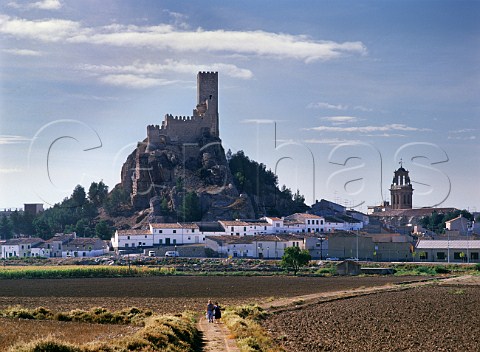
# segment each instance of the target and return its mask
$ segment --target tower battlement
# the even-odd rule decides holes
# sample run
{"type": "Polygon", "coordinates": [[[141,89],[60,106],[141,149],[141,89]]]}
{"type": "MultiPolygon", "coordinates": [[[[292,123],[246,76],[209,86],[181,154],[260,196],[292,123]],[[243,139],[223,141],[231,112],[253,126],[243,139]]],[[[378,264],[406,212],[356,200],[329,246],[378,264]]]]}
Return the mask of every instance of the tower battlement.
{"type": "Polygon", "coordinates": [[[152,151],[167,143],[173,142],[178,143],[194,143],[206,136],[219,137],[218,93],[218,72],[198,72],[197,77],[197,103],[192,116],[176,116],[169,114],[165,115],[161,125],[147,125],[147,136],[148,144],[147,151],[152,151]]]}

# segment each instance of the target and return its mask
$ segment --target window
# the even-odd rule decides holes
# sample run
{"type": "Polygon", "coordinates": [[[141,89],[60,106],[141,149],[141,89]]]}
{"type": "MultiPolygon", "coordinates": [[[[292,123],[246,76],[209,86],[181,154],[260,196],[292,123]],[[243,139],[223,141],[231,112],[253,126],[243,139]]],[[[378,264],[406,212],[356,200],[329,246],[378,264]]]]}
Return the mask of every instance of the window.
{"type": "Polygon", "coordinates": [[[246,227],[245,228],[244,226],[243,231],[246,231],[246,227]]]}
{"type": "Polygon", "coordinates": [[[128,243],[125,243],[125,246],[126,248],[130,246],[129,245],[128,243]]]}
{"type": "Polygon", "coordinates": [[[276,227],[280,227],[280,223],[276,223],[275,225],[276,227]]]}
{"type": "Polygon", "coordinates": [[[160,245],[163,244],[163,239],[159,239],[159,243],[160,245]]]}
{"type": "Polygon", "coordinates": [[[161,234],[163,233],[163,230],[159,230],[158,233],[161,234]]]}
{"type": "Polygon", "coordinates": [[[307,224],[309,225],[310,224],[310,220],[307,220],[307,224]]]}
{"type": "Polygon", "coordinates": [[[473,260],[478,260],[479,258],[479,253],[477,252],[471,252],[470,255],[470,259],[473,260]]]}
{"type": "Polygon", "coordinates": [[[437,255],[437,260],[445,260],[445,252],[437,252],[436,257],[437,255]]]}
{"type": "Polygon", "coordinates": [[[130,240],[130,236],[127,236],[127,240],[130,240]]]}
{"type": "Polygon", "coordinates": [[[147,235],[145,235],[145,238],[147,238],[147,235]]]}
{"type": "Polygon", "coordinates": [[[454,259],[459,260],[463,258],[464,254],[463,252],[454,252],[454,259]]]}
{"type": "Polygon", "coordinates": [[[173,239],[173,243],[174,245],[178,242],[177,241],[176,239],[173,239]]]}
{"type": "Polygon", "coordinates": [[[24,249],[24,245],[21,245],[21,249],[24,249]]]}
{"type": "Polygon", "coordinates": [[[234,231],[234,227],[232,225],[231,229],[232,233],[234,231]]]}
{"type": "Polygon", "coordinates": [[[317,219],[316,222],[317,226],[319,223],[319,221],[317,219]]]}
{"type": "Polygon", "coordinates": [[[173,230],[174,235],[176,232],[176,230],[173,230]]]}
{"type": "Polygon", "coordinates": [[[322,225],[325,223],[323,222],[325,221],[321,220],[320,223],[322,225]]]}
{"type": "Polygon", "coordinates": [[[188,236],[188,240],[191,240],[191,238],[192,237],[188,236]]]}

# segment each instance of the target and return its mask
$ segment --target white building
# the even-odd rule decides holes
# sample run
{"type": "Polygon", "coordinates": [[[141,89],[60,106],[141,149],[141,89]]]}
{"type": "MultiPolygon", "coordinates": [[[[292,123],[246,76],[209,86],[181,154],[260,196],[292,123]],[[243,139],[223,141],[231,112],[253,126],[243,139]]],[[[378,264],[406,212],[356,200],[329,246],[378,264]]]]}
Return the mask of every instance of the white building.
{"type": "MultiPolygon", "coordinates": [[[[1,247],[1,258],[5,259],[14,258],[26,258],[32,256],[32,249],[38,246],[44,242],[41,238],[18,238],[16,239],[11,239],[4,242],[1,247]]],[[[37,253],[36,249],[33,253],[37,253]]]]}
{"type": "Polygon", "coordinates": [[[104,241],[98,238],[75,238],[68,242],[62,249],[62,257],[92,257],[101,256],[109,252],[109,248],[108,244],[104,241]]]}
{"type": "Polygon", "coordinates": [[[233,236],[229,235],[221,236],[207,236],[206,241],[206,247],[218,253],[223,257],[238,257],[261,258],[278,259],[282,257],[286,248],[295,246],[305,250],[306,246],[306,238],[300,236],[280,234],[278,235],[265,235],[243,236],[233,236]]]}
{"type": "Polygon", "coordinates": [[[440,262],[480,262],[480,240],[419,240],[416,246],[415,250],[420,260],[440,262]]]}
{"type": "Polygon", "coordinates": [[[116,230],[114,235],[111,240],[111,245],[115,250],[122,249],[126,249],[142,247],[153,247],[153,237],[152,233],[148,230],[130,230],[116,230]]]}

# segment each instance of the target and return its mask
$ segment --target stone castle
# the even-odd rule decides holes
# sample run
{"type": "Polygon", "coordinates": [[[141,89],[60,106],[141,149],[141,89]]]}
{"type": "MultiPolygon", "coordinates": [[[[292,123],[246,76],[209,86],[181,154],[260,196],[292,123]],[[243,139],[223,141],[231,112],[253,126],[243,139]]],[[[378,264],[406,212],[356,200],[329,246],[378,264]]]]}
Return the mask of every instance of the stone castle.
{"type": "Polygon", "coordinates": [[[204,138],[219,137],[218,93],[218,72],[199,72],[197,75],[197,104],[192,116],[174,116],[170,114],[166,114],[161,125],[151,125],[147,126],[147,153],[162,148],[169,144],[174,144],[197,143],[204,138]]]}
{"type": "Polygon", "coordinates": [[[199,72],[197,76],[197,102],[192,116],[174,116],[167,114],[160,125],[147,125],[147,138],[137,144],[136,148],[128,157],[122,168],[121,177],[121,186],[130,196],[133,209],[140,210],[150,209],[150,214],[163,220],[173,221],[181,208],[187,193],[195,192],[201,204],[202,218],[206,219],[225,218],[232,218],[234,214],[243,217],[252,217],[253,210],[250,200],[241,196],[235,186],[219,135],[218,90],[218,72],[199,72]]]}

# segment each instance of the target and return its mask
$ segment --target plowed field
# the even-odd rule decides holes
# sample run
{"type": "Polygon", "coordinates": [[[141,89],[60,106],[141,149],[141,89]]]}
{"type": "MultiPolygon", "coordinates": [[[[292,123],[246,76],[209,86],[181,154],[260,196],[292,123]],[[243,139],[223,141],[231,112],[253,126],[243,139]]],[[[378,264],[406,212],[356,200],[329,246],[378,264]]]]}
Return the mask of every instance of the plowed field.
{"type": "Polygon", "coordinates": [[[402,291],[382,293],[305,306],[300,309],[282,312],[269,318],[264,324],[274,337],[284,345],[287,351],[301,352],[322,351],[480,351],[480,285],[470,285],[430,286],[431,285],[402,291]]]}
{"type": "Polygon", "coordinates": [[[233,276],[167,276],[163,277],[98,278],[84,279],[38,279],[0,280],[0,308],[16,305],[32,308],[42,306],[51,310],[60,311],[75,309],[87,309],[99,306],[113,310],[134,306],[153,310],[158,313],[176,313],[186,310],[201,310],[208,299],[218,300],[223,306],[241,303],[261,302],[268,298],[288,297],[319,292],[329,292],[364,287],[376,286],[412,280],[419,280],[423,278],[389,277],[296,277],[279,276],[257,277],[233,276]]]}

